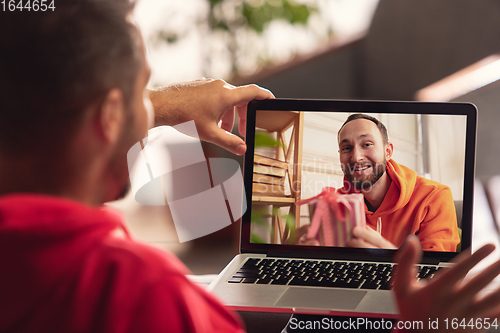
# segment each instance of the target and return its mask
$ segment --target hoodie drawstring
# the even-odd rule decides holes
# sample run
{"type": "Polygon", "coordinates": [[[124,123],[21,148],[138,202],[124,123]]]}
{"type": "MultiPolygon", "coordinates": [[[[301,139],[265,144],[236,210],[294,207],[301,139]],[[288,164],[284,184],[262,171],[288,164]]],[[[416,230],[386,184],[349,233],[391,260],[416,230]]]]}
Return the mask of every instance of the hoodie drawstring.
{"type": "Polygon", "coordinates": [[[381,218],[380,216],[377,220],[377,231],[380,235],[382,232],[382,223],[381,218]]]}

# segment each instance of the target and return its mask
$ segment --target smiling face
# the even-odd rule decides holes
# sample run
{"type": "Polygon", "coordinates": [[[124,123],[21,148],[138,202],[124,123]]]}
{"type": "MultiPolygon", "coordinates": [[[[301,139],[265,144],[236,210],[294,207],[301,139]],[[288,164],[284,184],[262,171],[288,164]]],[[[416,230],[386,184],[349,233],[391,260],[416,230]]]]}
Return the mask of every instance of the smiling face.
{"type": "Polygon", "coordinates": [[[391,143],[384,143],[382,135],[379,129],[375,123],[366,119],[357,119],[347,122],[339,133],[339,148],[340,160],[345,177],[354,188],[360,190],[369,191],[385,173],[387,161],[392,157],[393,147],[391,143]]]}

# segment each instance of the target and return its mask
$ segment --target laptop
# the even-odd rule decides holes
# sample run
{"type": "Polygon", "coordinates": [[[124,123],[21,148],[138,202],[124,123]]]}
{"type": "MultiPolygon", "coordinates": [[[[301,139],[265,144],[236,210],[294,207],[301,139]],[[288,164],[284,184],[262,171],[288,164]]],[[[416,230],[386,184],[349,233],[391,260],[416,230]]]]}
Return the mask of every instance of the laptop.
{"type": "Polygon", "coordinates": [[[387,101],[269,99],[250,102],[248,106],[246,135],[247,151],[244,157],[245,212],[241,219],[240,253],[229,263],[208,288],[230,308],[239,311],[251,311],[396,318],[398,313],[390,282],[395,250],[389,249],[357,248],[346,246],[325,246],[298,241],[292,235],[312,223],[311,204],[297,204],[318,195],[325,187],[342,188],[344,176],[341,167],[337,137],[339,129],[350,114],[361,113],[375,117],[385,125],[394,148],[392,159],[416,171],[418,176],[431,179],[451,188],[457,217],[457,228],[461,242],[450,251],[425,251],[419,278],[432,277],[441,267],[450,267],[449,261],[461,251],[470,251],[471,240],[477,110],[473,104],[387,101]],[[381,281],[369,281],[360,275],[341,280],[338,269],[343,274],[350,270],[383,272],[381,281]],[[305,280],[311,280],[313,285],[306,285],[305,280]],[[283,279],[291,271],[294,276],[283,279]]]}

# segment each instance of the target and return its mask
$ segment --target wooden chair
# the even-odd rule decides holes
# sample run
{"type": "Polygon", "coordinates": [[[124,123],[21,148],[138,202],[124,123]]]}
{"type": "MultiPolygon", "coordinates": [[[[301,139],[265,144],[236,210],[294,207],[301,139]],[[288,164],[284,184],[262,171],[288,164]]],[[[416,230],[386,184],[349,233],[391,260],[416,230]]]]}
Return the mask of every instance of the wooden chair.
{"type": "MultiPolygon", "coordinates": [[[[295,225],[297,228],[300,224],[300,207],[295,204],[301,199],[301,180],[303,127],[304,117],[303,113],[294,111],[282,112],[284,111],[259,111],[256,118],[256,127],[264,130],[272,135],[276,135],[276,139],[280,142],[280,146],[273,149],[273,156],[268,156],[285,163],[280,165],[286,168],[286,174],[289,181],[282,185],[290,190],[288,194],[283,191],[279,193],[262,193],[254,192],[252,198],[253,204],[259,206],[271,206],[273,211],[278,210],[282,207],[290,207],[289,214],[295,218],[295,225]],[[285,133],[291,129],[291,135],[289,140],[286,139],[285,133]]],[[[290,231],[280,214],[276,214],[272,212],[272,231],[273,229],[272,243],[278,244],[285,243],[290,231]]],[[[284,176],[282,181],[286,181],[284,176]]],[[[253,169],[255,174],[256,168],[253,169]]]]}

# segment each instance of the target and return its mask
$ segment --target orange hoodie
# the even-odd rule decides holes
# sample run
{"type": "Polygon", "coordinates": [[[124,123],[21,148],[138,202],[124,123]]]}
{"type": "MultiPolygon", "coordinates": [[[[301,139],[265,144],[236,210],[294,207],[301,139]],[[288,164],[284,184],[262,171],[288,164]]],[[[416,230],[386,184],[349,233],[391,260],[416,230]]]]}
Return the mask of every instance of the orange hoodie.
{"type": "MultiPolygon", "coordinates": [[[[392,181],[381,205],[375,212],[369,212],[365,204],[366,221],[367,225],[380,232],[382,236],[398,247],[402,245],[409,234],[416,234],[419,238],[424,251],[455,251],[459,241],[456,213],[453,198],[450,188],[437,182],[418,176],[415,171],[397,163],[392,159],[387,162],[387,173],[392,181]]],[[[343,193],[350,193],[345,185],[339,192],[343,193]]]]}

